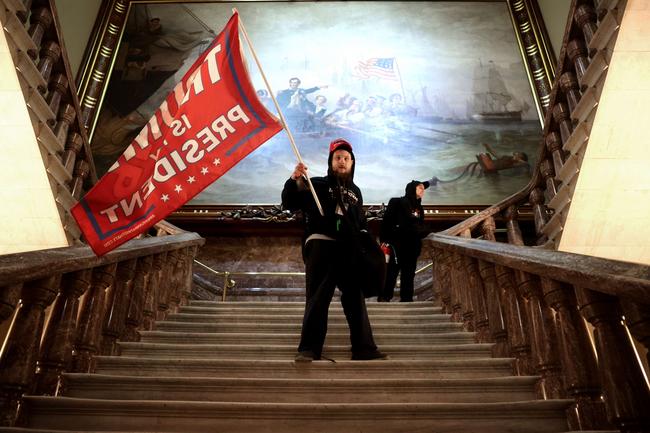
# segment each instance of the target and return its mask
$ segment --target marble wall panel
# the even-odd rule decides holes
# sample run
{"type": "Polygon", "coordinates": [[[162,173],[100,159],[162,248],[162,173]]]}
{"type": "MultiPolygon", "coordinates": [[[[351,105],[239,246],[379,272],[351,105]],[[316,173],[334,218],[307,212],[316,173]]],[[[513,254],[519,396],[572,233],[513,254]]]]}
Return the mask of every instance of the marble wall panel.
{"type": "MultiPolygon", "coordinates": [[[[207,243],[199,252],[197,260],[218,271],[239,272],[304,272],[299,237],[282,236],[274,237],[206,237],[207,243]]],[[[263,288],[276,287],[304,288],[304,276],[287,277],[269,276],[260,275],[255,277],[243,276],[232,276],[236,283],[235,289],[257,287],[263,288]]],[[[195,264],[195,272],[215,283],[218,287],[222,286],[223,278],[210,273],[195,264]]]]}

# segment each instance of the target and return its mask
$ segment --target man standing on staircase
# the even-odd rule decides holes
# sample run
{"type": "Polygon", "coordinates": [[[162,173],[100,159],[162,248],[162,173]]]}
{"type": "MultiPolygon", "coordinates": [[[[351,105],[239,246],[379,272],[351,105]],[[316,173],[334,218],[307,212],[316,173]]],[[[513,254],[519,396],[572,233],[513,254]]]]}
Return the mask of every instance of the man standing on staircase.
{"type": "Polygon", "coordinates": [[[295,359],[298,363],[320,359],[327,331],[328,311],[336,286],[341,292],[341,302],[349,326],[353,360],[387,359],[386,355],[380,352],[375,344],[363,294],[354,283],[354,270],[350,264],[348,244],[355,231],[367,229],[360,188],[354,183],[355,159],[351,144],[342,138],[330,142],[327,177],[311,177],[311,183],[322,205],[324,217],[319,211],[305,180],[308,175],[306,166],[300,162],[285,184],[282,193],[282,204],[284,209],[304,211],[305,233],[303,247],[303,257],[306,268],[306,302],[300,342],[295,359]]]}
{"type": "Polygon", "coordinates": [[[380,229],[380,239],[383,246],[388,246],[391,251],[384,290],[378,297],[378,302],[388,302],[392,299],[398,274],[400,274],[400,302],[412,302],[414,293],[414,279],[418,257],[422,247],[422,239],[432,231],[424,224],[424,212],[421,202],[425,189],[431,185],[435,185],[439,181],[435,176],[427,181],[418,181],[414,180],[405,185],[405,196],[391,198],[385,212],[380,229]]]}

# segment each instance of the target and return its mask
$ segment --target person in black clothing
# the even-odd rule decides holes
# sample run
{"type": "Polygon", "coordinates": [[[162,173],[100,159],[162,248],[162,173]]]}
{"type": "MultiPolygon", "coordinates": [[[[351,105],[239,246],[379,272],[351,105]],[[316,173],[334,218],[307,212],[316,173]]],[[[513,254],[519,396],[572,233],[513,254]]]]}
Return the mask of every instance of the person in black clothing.
{"type": "Polygon", "coordinates": [[[354,283],[355,270],[351,264],[354,258],[350,256],[349,244],[355,232],[367,229],[361,191],[353,181],[355,165],[355,159],[350,143],[342,139],[336,139],[330,145],[327,176],[310,178],[325,215],[321,215],[304,179],[307,175],[307,167],[300,162],[285,184],[282,193],[282,208],[293,210],[302,210],[306,226],[303,245],[303,257],[306,268],[306,301],[300,341],[295,361],[306,362],[320,359],[327,331],[328,311],[336,286],[341,292],[341,301],[350,331],[352,360],[386,359],[386,355],[380,352],[375,344],[363,294],[354,283]]]}
{"type": "Polygon", "coordinates": [[[388,302],[392,299],[398,273],[400,273],[400,302],[413,302],[414,281],[417,259],[421,251],[422,240],[430,231],[424,223],[424,214],[421,202],[425,189],[437,183],[438,179],[434,177],[424,182],[413,180],[406,185],[404,196],[391,198],[384,215],[380,229],[380,242],[390,245],[391,252],[387,268],[386,283],[383,292],[378,295],[378,302],[388,302]]]}

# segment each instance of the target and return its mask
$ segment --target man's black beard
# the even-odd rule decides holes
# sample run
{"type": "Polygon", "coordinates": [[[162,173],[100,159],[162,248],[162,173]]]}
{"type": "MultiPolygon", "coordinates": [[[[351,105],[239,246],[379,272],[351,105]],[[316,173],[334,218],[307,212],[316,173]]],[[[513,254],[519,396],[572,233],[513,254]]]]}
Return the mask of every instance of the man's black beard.
{"type": "Polygon", "coordinates": [[[352,174],[351,169],[350,171],[346,173],[334,172],[334,176],[335,176],[339,184],[346,186],[350,184],[352,180],[352,174]]]}

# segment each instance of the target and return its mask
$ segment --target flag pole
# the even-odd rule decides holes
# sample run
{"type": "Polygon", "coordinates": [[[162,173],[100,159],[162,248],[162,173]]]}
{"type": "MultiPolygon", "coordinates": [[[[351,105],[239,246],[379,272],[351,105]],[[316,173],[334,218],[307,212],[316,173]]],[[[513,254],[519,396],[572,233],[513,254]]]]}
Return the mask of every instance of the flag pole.
{"type": "Polygon", "coordinates": [[[396,69],[400,85],[402,95],[403,99],[403,103],[406,104],[406,97],[405,93],[402,79],[400,70],[399,69],[397,61],[397,60],[396,56],[394,59],[395,69],[396,69]]]}
{"type": "MultiPolygon", "coordinates": [[[[289,128],[285,118],[267,79],[251,42],[248,36],[240,16],[239,21],[240,27],[245,40],[261,74],[263,80],[268,90],[280,118],[282,124],[288,136],[290,143],[299,163],[305,164],[304,163],[297,147],[293,136],[289,128]]],[[[312,184],[311,180],[308,176],[304,176],[308,184],[321,216],[324,216],[324,212],[312,184]]],[[[238,13],[237,8],[232,8],[233,13],[238,13]]]]}

